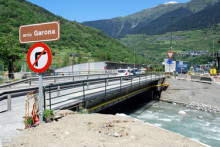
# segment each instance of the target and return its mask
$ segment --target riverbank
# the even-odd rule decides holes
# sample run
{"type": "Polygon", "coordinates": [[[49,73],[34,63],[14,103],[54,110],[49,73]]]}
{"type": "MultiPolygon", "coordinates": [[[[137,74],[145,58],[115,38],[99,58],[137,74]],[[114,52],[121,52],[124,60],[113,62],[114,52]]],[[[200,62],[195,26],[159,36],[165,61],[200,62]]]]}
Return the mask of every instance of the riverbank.
{"type": "Polygon", "coordinates": [[[165,82],[170,83],[170,84],[166,91],[163,91],[161,95],[161,100],[164,101],[176,103],[179,103],[188,108],[205,111],[213,113],[220,113],[220,97],[219,99],[220,91],[220,85],[211,85],[213,84],[195,82],[182,80],[178,80],[171,78],[167,78],[165,82]]]}
{"type": "Polygon", "coordinates": [[[31,128],[24,131],[24,135],[16,139],[10,146],[16,147],[19,146],[27,147],[32,146],[48,146],[46,147],[55,146],[65,146],[94,147],[100,146],[108,147],[137,146],[143,147],[152,146],[198,146],[204,146],[204,145],[180,135],[149,124],[144,123],[140,121],[127,116],[110,115],[96,114],[70,114],[56,122],[49,123],[45,123],[35,128],[31,128]]]}

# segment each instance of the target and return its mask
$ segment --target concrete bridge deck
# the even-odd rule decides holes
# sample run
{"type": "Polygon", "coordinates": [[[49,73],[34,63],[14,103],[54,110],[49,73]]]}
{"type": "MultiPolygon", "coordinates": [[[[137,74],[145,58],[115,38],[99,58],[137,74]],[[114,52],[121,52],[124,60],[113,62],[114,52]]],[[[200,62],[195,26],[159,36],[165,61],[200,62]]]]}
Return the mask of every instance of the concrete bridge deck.
{"type": "Polygon", "coordinates": [[[156,75],[137,75],[139,76],[125,77],[121,77],[107,78],[96,80],[89,80],[76,82],[72,82],[64,84],[57,84],[44,87],[47,91],[45,95],[46,107],[52,109],[61,109],[70,108],[75,106],[80,103],[87,109],[91,112],[96,112],[107,107],[112,100],[111,105],[113,105],[113,99],[115,104],[116,102],[114,98],[124,97],[119,100],[121,101],[133,96],[150,89],[152,85],[157,85],[159,81],[163,82],[164,77],[156,75]],[[103,105],[93,109],[101,104],[103,105]],[[105,103],[105,106],[102,104],[105,103]]]}

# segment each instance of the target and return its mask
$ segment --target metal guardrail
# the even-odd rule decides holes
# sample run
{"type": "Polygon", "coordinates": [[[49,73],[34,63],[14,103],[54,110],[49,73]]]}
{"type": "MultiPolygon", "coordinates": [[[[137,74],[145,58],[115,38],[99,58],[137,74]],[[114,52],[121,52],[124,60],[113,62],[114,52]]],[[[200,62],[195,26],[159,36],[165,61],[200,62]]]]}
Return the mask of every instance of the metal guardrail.
{"type": "MultiPolygon", "coordinates": [[[[106,74],[99,74],[83,75],[76,75],[60,76],[52,76],[42,78],[45,80],[49,80],[53,79],[55,84],[56,82],[56,80],[59,79],[72,78],[72,82],[73,81],[78,77],[78,78],[81,77],[81,78],[84,77],[86,79],[90,79],[96,77],[100,78],[103,77],[109,77],[117,75],[113,73],[108,73],[106,74]]],[[[29,92],[38,89],[38,86],[34,87],[22,89],[14,90],[8,90],[0,93],[0,101],[6,99],[7,99],[8,94],[12,95],[11,96],[11,98],[15,98],[14,97],[26,95],[29,92]]],[[[0,88],[5,88],[9,87],[23,83],[29,83],[30,86],[33,81],[38,81],[38,77],[33,77],[35,78],[30,78],[14,82],[2,85],[0,85],[0,88]]]]}
{"type": "MultiPolygon", "coordinates": [[[[45,95],[50,93],[50,97],[53,101],[54,93],[58,96],[62,98],[64,95],[60,93],[62,93],[66,90],[73,88],[80,90],[79,86],[80,88],[81,86],[81,91],[82,95],[81,96],[81,100],[86,97],[86,90],[93,90],[98,89],[94,87],[98,84],[102,83],[102,87],[101,85],[97,88],[101,88],[105,87],[105,92],[107,95],[107,92],[114,91],[115,88],[109,89],[107,88],[112,88],[110,87],[115,85],[112,83],[118,80],[120,84],[120,88],[121,90],[125,88],[123,84],[124,82],[128,83],[129,81],[131,87],[135,85],[133,79],[138,77],[139,78],[139,82],[137,83],[141,84],[142,83],[141,78],[143,78],[147,76],[149,76],[151,80],[156,80],[160,74],[158,73],[152,73],[148,74],[134,76],[116,77],[112,77],[111,78],[112,74],[104,74],[105,75],[104,76],[108,75],[108,78],[101,78],[103,74],[99,74],[99,79],[89,79],[86,75],[82,75],[87,77],[86,80],[82,80],[69,82],[57,84],[52,84],[44,87],[44,91],[45,95]]],[[[0,101],[6,99],[10,102],[12,97],[13,98],[26,95],[28,92],[33,91],[38,89],[38,86],[34,87],[21,89],[4,91],[5,92],[0,93],[0,101]]],[[[24,79],[26,80],[18,81],[11,84],[16,84],[24,82],[29,80],[31,79],[24,79]]],[[[44,77],[48,79],[55,78],[60,78],[60,76],[54,76],[52,77],[44,77]]],[[[8,110],[11,109],[11,108],[8,102],[8,110]]],[[[93,75],[88,75],[90,76],[96,76],[97,78],[97,74],[93,75]]],[[[76,92],[72,92],[72,94],[77,93],[77,90],[76,92]]],[[[34,79],[38,80],[38,77],[34,79]]],[[[72,77],[77,77],[75,76],[69,76],[72,77]]],[[[79,94],[81,92],[79,91],[78,91],[79,94]]],[[[80,100],[80,98],[76,100],[80,100]]],[[[115,74],[112,75],[115,76],[115,74]]],[[[65,94],[68,95],[68,93],[65,94]]],[[[50,107],[52,106],[51,104],[50,107]]]]}
{"type": "Polygon", "coordinates": [[[61,109],[64,107],[70,106],[79,103],[83,103],[84,107],[86,108],[89,104],[90,103],[97,101],[105,101],[107,97],[113,93],[119,93],[119,94],[126,89],[145,84],[150,81],[155,81],[159,79],[165,77],[156,73],[152,73],[150,74],[145,74],[126,76],[104,78],[96,79],[92,79],[77,81],[62,83],[50,85],[44,87],[45,93],[45,103],[46,101],[45,107],[52,109],[61,109]]]}
{"type": "MultiPolygon", "coordinates": [[[[43,77],[44,80],[49,80],[53,79],[54,81],[54,83],[56,83],[56,79],[72,78],[74,78],[71,80],[75,81],[73,80],[77,77],[87,77],[85,78],[89,79],[89,77],[98,76],[99,79],[102,76],[107,76],[109,77],[111,75],[115,76],[117,74],[111,73],[110,74],[108,73],[106,74],[99,74],[83,75],[73,75],[57,76],[53,76],[43,77]]],[[[31,86],[31,82],[34,81],[38,81],[38,77],[33,77],[35,78],[29,78],[22,80],[18,81],[5,84],[1,85],[0,84],[0,88],[10,87],[14,85],[16,85],[22,83],[26,83],[28,82],[31,86]]]]}

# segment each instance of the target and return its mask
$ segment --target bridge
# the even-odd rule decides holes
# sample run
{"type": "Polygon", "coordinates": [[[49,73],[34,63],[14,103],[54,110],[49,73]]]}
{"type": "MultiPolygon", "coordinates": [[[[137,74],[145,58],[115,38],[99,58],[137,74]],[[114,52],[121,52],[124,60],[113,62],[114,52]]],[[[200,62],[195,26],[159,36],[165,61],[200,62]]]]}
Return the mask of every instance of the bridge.
{"type": "MultiPolygon", "coordinates": [[[[44,108],[55,110],[60,109],[77,109],[81,106],[86,109],[87,109],[89,113],[97,112],[116,104],[133,97],[139,94],[143,93],[147,91],[151,91],[152,99],[159,99],[160,95],[163,85],[165,77],[163,74],[157,73],[150,73],[144,74],[118,77],[114,74],[101,74],[89,75],[67,76],[59,76],[45,77],[44,80],[44,108]],[[58,80],[63,81],[62,83],[56,83],[58,80]]],[[[13,89],[7,91],[1,92],[0,90],[0,100],[4,100],[8,98],[15,98],[23,95],[30,91],[36,90],[38,89],[37,82],[37,77],[32,79],[25,79],[25,80],[7,84],[0,86],[1,90],[3,91],[3,88],[11,87],[13,89]],[[23,86],[19,85],[23,83],[23,86]],[[19,89],[18,87],[24,87],[19,89]],[[17,84],[17,86],[13,86],[17,84]],[[24,86],[26,83],[26,87],[24,86]]]]}
{"type": "Polygon", "coordinates": [[[165,77],[156,73],[152,73],[150,74],[145,74],[128,76],[118,77],[117,76],[113,77],[94,79],[90,79],[70,82],[54,84],[48,85],[44,87],[45,95],[45,108],[54,109],[52,110],[61,109],[73,109],[79,107],[81,104],[83,108],[87,109],[89,113],[98,112],[104,109],[121,102],[125,100],[133,97],[139,94],[150,90],[152,94],[152,99],[159,99],[160,95],[165,77]],[[162,85],[159,88],[158,85],[162,85]]]}

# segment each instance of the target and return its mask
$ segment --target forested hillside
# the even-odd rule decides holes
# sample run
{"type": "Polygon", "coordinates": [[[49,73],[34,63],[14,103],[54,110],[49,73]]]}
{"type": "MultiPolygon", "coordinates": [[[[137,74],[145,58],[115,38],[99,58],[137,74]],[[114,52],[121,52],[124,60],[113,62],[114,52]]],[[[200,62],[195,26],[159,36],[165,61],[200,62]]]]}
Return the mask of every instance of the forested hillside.
{"type": "MultiPolygon", "coordinates": [[[[2,52],[6,45],[9,44],[9,37],[12,42],[18,43],[18,32],[19,26],[24,25],[38,23],[54,21],[60,21],[61,27],[61,37],[59,41],[47,42],[46,43],[51,49],[53,54],[53,58],[52,67],[58,67],[67,65],[71,64],[72,57],[69,56],[73,53],[76,54],[75,63],[78,63],[90,61],[101,61],[105,60],[117,62],[133,62],[133,54],[134,53],[114,39],[108,38],[102,31],[84,26],[84,25],[79,23],[66,20],[63,18],[55,15],[44,9],[24,0],[0,0],[0,40],[1,45],[0,50],[2,52]]],[[[21,54],[17,64],[21,62],[26,62],[26,55],[27,51],[32,44],[24,44],[19,46],[21,47],[19,53],[21,54]]],[[[4,59],[0,57],[0,61],[2,64],[4,59]]],[[[14,44],[7,46],[10,49],[14,44]]],[[[9,63],[3,62],[7,65],[9,63]]],[[[142,58],[139,59],[142,60],[142,58]]]]}
{"type": "MultiPolygon", "coordinates": [[[[220,51],[220,47],[218,43],[220,39],[220,24],[218,24],[218,25],[203,29],[199,30],[177,31],[172,33],[172,51],[176,53],[173,57],[173,60],[178,60],[189,61],[190,65],[194,65],[207,64],[207,62],[211,62],[215,60],[216,60],[216,54],[219,49],[220,51]],[[191,56],[183,53],[186,51],[191,51],[195,52],[198,51],[202,51],[207,49],[208,53],[205,53],[207,54],[196,56],[191,56]],[[214,59],[213,56],[213,51],[214,53],[214,59]]],[[[144,34],[130,35],[125,36],[127,37],[121,38],[119,39],[121,43],[134,48],[136,49],[136,53],[142,56],[151,60],[154,64],[161,65],[162,62],[167,58],[167,54],[165,53],[170,50],[171,36],[171,32],[159,35],[148,35],[144,34]]]]}
{"type": "Polygon", "coordinates": [[[207,7],[207,8],[201,11],[183,19],[179,21],[168,27],[159,33],[162,33],[167,32],[172,30],[173,31],[189,30],[202,29],[207,28],[212,26],[216,26],[219,22],[220,24],[220,2],[219,2],[215,4],[215,5],[207,7]]]}
{"type": "MultiPolygon", "coordinates": [[[[190,22],[190,18],[188,19],[187,18],[195,14],[195,17],[201,11],[202,11],[211,7],[216,4],[219,0],[191,0],[190,2],[182,4],[162,4],[152,8],[147,9],[131,15],[124,17],[115,18],[106,20],[101,20],[86,22],[84,22],[84,24],[104,31],[108,36],[113,37],[119,38],[123,37],[127,34],[146,34],[150,35],[155,34],[159,34],[169,32],[174,28],[171,26],[179,21],[178,26],[179,24],[178,28],[186,27],[185,25],[192,22],[190,22]],[[181,21],[183,19],[187,20],[183,24],[181,21]],[[175,19],[171,19],[174,15],[175,19]]],[[[215,15],[214,14],[213,19],[219,19],[219,17],[215,15]]],[[[204,15],[212,15],[208,11],[204,11],[208,13],[204,15]]],[[[200,22],[200,20],[196,19],[196,20],[200,22]]],[[[210,24],[213,22],[211,20],[210,24]]],[[[217,14],[220,11],[218,10],[217,14]]],[[[193,28],[189,28],[189,30],[191,29],[193,28]]]]}
{"type": "MultiPolygon", "coordinates": [[[[173,24],[181,20],[182,19],[187,17],[193,14],[193,12],[188,9],[181,7],[171,12],[169,12],[165,14],[153,21],[147,24],[142,26],[143,27],[138,27],[134,29],[129,32],[131,34],[146,34],[150,35],[157,34],[161,32],[166,29],[166,28],[172,24],[173,24]]],[[[168,29],[167,32],[169,32],[168,29]]]]}
{"type": "Polygon", "coordinates": [[[126,34],[127,34],[133,29],[142,27],[148,24],[154,20],[158,18],[164,14],[168,12],[170,12],[182,6],[182,4],[162,4],[155,7],[143,10],[134,14],[126,16],[127,17],[119,17],[111,19],[103,20],[92,21],[84,22],[82,23],[84,24],[91,27],[99,29],[104,31],[108,36],[116,38],[124,36],[126,34]]]}

